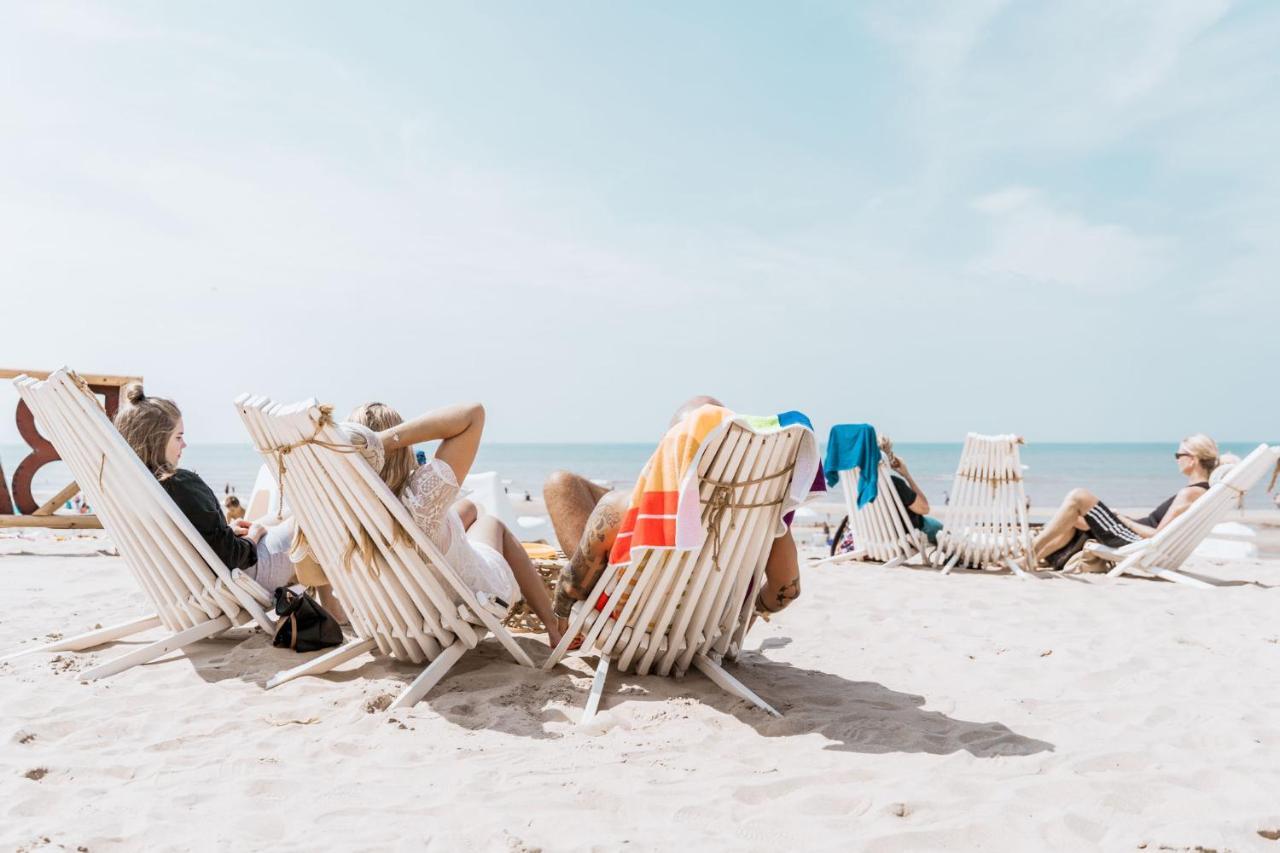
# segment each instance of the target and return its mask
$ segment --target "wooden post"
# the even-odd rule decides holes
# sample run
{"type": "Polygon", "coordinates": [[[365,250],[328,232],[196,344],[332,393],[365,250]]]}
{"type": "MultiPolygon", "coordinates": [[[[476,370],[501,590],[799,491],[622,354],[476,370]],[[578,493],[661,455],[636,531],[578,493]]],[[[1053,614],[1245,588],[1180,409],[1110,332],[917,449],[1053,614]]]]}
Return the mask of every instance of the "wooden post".
{"type": "MultiPolygon", "coordinates": [[[[15,417],[19,433],[31,451],[18,465],[14,472],[11,492],[0,467],[0,527],[101,528],[101,524],[94,515],[54,516],[57,507],[80,491],[75,483],[70,484],[43,505],[37,504],[32,493],[32,484],[36,472],[46,464],[60,459],[56,449],[38,430],[32,413],[24,401],[19,400],[15,417]]],[[[93,392],[103,396],[108,417],[113,419],[119,407],[121,389],[129,383],[142,381],[141,377],[119,376],[100,374],[79,374],[93,392]]],[[[12,379],[25,374],[36,379],[47,379],[51,371],[0,369],[0,379],[12,379]]]]}

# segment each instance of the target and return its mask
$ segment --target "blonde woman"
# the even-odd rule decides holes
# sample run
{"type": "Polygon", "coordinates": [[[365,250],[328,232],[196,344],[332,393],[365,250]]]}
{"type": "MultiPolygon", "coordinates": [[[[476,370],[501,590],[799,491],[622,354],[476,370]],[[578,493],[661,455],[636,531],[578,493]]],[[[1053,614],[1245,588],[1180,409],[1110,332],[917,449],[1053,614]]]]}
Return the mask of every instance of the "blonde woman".
{"type": "Polygon", "coordinates": [[[437,409],[406,422],[398,412],[383,403],[371,402],[357,408],[343,425],[355,444],[365,447],[363,455],[410,512],[414,520],[473,592],[486,593],[509,606],[523,597],[548,630],[550,646],[558,644],[561,635],[551,609],[550,597],[522,545],[502,522],[492,517],[479,518],[474,503],[458,499],[460,484],[468,474],[476,456],[484,426],[484,409],[479,403],[460,404],[437,409]],[[419,466],[414,454],[413,445],[440,440],[435,456],[419,466]]]}
{"type": "Polygon", "coordinates": [[[1069,492],[1058,510],[1036,539],[1034,547],[1036,558],[1060,565],[1064,560],[1061,550],[1077,543],[1083,544],[1082,531],[1109,547],[1118,547],[1149,538],[1184,512],[1210,488],[1210,475],[1219,464],[1220,456],[1216,443],[1206,435],[1196,434],[1183,439],[1174,454],[1174,459],[1187,484],[1144,517],[1135,519],[1117,514],[1087,489],[1079,488],[1069,492]]]}
{"type": "Polygon", "coordinates": [[[124,389],[124,403],[116,415],[115,426],[171,498],[228,569],[241,569],[269,591],[292,583],[295,578],[294,565],[288,557],[293,530],[292,520],[270,527],[240,519],[230,525],[214,492],[196,473],[178,467],[186,445],[181,411],[172,400],[147,396],[141,385],[134,383],[124,389]]]}

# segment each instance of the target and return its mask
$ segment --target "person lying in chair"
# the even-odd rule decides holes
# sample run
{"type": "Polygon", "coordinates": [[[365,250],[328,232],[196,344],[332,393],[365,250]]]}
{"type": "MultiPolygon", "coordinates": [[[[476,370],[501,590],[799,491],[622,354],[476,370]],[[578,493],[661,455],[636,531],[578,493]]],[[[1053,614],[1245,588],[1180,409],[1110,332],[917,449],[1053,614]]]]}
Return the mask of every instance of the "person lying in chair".
{"type": "Polygon", "coordinates": [[[405,421],[398,412],[383,403],[371,402],[357,408],[340,427],[348,433],[365,458],[411,514],[416,524],[445,556],[462,581],[475,593],[487,593],[508,607],[522,597],[547,627],[550,645],[554,648],[562,636],[551,611],[551,601],[524,547],[500,520],[491,516],[479,517],[474,502],[456,499],[474,461],[484,427],[484,408],[478,403],[447,406],[405,421]],[[440,440],[434,456],[419,465],[413,445],[440,440]]]}
{"type": "MultiPolygon", "coordinates": [[[[908,520],[914,529],[924,532],[930,544],[936,545],[938,533],[944,528],[939,520],[928,515],[931,509],[928,499],[911,474],[904,460],[894,452],[892,442],[887,436],[881,436],[878,442],[882,455],[890,467],[892,484],[907,514],[908,520]]],[[[853,536],[849,516],[845,515],[838,526],[829,547],[831,556],[856,550],[858,545],[853,536]]]]}
{"type": "MultiPolygon", "coordinates": [[[[578,474],[560,470],[550,475],[543,487],[544,500],[559,543],[569,559],[558,578],[554,598],[554,612],[560,634],[566,629],[573,604],[586,598],[607,566],[610,553],[628,507],[631,492],[611,491],[578,474]]],[[[798,551],[788,525],[787,532],[774,540],[765,568],[765,580],[756,602],[757,609],[766,614],[778,613],[800,596],[798,551]]],[[[668,427],[676,425],[689,413],[704,405],[724,406],[716,398],[697,395],[683,403],[672,416],[668,427]]]]}
{"type": "Polygon", "coordinates": [[[936,545],[938,533],[943,529],[942,523],[928,514],[932,508],[924,492],[914,479],[903,458],[894,453],[892,442],[888,437],[881,437],[879,442],[882,454],[887,457],[892,474],[891,480],[913,528],[924,532],[929,542],[936,545]]]}
{"type": "Polygon", "coordinates": [[[1173,456],[1180,472],[1187,484],[1144,517],[1135,519],[1117,514],[1087,489],[1077,488],[1067,494],[1058,510],[1035,539],[1033,548],[1036,559],[1057,568],[1065,564],[1066,558],[1083,548],[1085,538],[1093,538],[1110,548],[1117,548],[1149,538],[1169,524],[1208,491],[1210,476],[1219,463],[1220,456],[1216,443],[1206,435],[1196,434],[1183,439],[1173,456]]]}
{"type": "MultiPolygon", "coordinates": [[[[286,518],[269,525],[242,519],[229,523],[213,490],[194,472],[178,467],[185,447],[185,426],[180,409],[172,400],[147,396],[141,384],[134,383],[123,389],[124,402],[114,420],[116,428],[180,510],[228,569],[240,569],[268,591],[298,582],[300,573],[324,577],[318,566],[308,558],[295,564],[290,556],[295,530],[293,519],[286,518]]],[[[346,621],[341,608],[331,596],[327,585],[306,580],[306,584],[320,586],[322,603],[341,621],[346,621]]]]}

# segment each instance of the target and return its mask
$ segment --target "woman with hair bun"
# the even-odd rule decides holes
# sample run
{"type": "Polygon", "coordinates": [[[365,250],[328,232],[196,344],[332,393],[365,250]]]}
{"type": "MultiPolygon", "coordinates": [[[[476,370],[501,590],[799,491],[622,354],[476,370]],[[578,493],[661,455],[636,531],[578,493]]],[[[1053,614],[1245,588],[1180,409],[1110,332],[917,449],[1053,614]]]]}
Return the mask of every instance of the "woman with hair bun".
{"type": "Polygon", "coordinates": [[[289,556],[294,526],[292,520],[268,527],[241,519],[228,525],[221,505],[212,489],[194,472],[178,467],[185,445],[182,413],[172,400],[147,396],[140,384],[134,383],[124,389],[124,402],[115,418],[114,425],[178,507],[228,569],[242,569],[267,590],[290,584],[295,580],[295,568],[289,556]]]}
{"type": "Polygon", "coordinates": [[[1144,517],[1136,519],[1117,514],[1087,489],[1079,488],[1070,491],[1057,511],[1035,540],[1034,552],[1038,560],[1045,560],[1059,568],[1073,549],[1078,551],[1087,535],[1112,549],[1150,538],[1184,512],[1209,489],[1211,475],[1220,463],[1219,449],[1213,439],[1202,433],[1184,438],[1173,455],[1180,472],[1186,478],[1187,484],[1144,517]]]}

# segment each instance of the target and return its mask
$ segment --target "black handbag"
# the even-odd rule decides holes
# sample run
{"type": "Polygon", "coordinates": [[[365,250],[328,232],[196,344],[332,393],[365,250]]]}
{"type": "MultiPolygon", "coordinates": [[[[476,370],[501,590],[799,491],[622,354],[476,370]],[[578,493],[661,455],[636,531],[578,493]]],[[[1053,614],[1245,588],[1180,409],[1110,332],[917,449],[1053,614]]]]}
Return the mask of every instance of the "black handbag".
{"type": "Polygon", "coordinates": [[[298,652],[308,652],[340,645],[343,641],[343,634],[338,621],[307,593],[298,594],[288,587],[280,587],[275,590],[274,608],[278,618],[276,630],[273,639],[273,646],[292,649],[298,652]]]}

